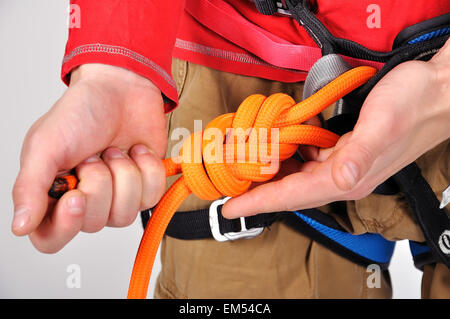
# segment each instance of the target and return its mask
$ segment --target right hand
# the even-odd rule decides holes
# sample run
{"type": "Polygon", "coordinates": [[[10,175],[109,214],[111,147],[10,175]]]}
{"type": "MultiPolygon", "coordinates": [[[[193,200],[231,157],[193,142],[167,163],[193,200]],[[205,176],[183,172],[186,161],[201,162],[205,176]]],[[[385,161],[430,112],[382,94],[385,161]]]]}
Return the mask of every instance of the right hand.
{"type": "Polygon", "coordinates": [[[19,236],[28,235],[34,246],[41,252],[52,253],[59,251],[80,231],[93,232],[101,230],[104,226],[123,227],[132,224],[140,210],[150,208],[158,202],[165,189],[165,171],[161,159],[165,155],[167,137],[161,92],[152,82],[128,70],[112,66],[97,64],[87,64],[79,67],[72,72],[70,86],[64,94],[51,109],[34,123],[25,137],[20,158],[20,169],[13,190],[15,215],[12,225],[12,232],[19,236]],[[47,196],[56,174],[75,168],[80,181],[76,189],[66,193],[57,202],[47,196]]]}

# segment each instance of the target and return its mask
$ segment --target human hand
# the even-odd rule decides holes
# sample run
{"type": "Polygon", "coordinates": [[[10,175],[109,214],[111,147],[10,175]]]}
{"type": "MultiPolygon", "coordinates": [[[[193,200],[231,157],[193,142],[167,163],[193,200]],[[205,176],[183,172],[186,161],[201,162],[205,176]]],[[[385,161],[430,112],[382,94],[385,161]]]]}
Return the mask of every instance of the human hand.
{"type": "Polygon", "coordinates": [[[450,137],[450,40],[429,62],[412,61],[401,64],[388,73],[373,89],[364,103],[357,123],[353,131],[342,136],[334,148],[322,149],[317,152],[308,152],[310,158],[303,164],[290,162],[281,165],[280,176],[273,181],[260,185],[245,193],[226,202],[222,210],[223,215],[228,218],[233,218],[267,212],[282,211],[290,211],[318,207],[334,201],[361,199],[369,195],[378,185],[437,145],[450,137]]]}
{"type": "Polygon", "coordinates": [[[165,172],[161,159],[165,153],[167,140],[162,97],[159,89],[148,80],[130,71],[117,67],[98,64],[89,64],[81,66],[72,72],[70,86],[52,108],[32,125],[24,140],[20,161],[20,169],[13,190],[15,216],[12,225],[12,232],[18,236],[27,235],[39,251],[49,253],[57,252],[73,238],[79,231],[94,232],[101,230],[104,226],[121,227],[131,224],[135,219],[139,210],[153,207],[162,195],[165,185],[165,172]],[[49,198],[48,192],[57,174],[75,168],[79,181],[77,189],[67,192],[57,201],[49,198]]]}

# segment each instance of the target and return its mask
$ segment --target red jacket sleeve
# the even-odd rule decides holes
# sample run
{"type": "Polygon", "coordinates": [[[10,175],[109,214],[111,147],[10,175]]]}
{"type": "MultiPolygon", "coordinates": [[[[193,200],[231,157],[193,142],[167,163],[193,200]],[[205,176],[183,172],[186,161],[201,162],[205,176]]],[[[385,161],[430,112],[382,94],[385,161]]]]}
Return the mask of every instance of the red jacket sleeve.
{"type": "Polygon", "coordinates": [[[166,112],[174,108],[178,102],[178,98],[175,83],[171,75],[171,64],[172,52],[181,15],[184,5],[184,0],[172,0],[168,1],[150,0],[71,0],[71,11],[69,23],[69,35],[63,61],[61,77],[65,83],[69,83],[71,70],[80,65],[90,63],[102,63],[126,68],[149,79],[160,89],[164,96],[166,112]]]}

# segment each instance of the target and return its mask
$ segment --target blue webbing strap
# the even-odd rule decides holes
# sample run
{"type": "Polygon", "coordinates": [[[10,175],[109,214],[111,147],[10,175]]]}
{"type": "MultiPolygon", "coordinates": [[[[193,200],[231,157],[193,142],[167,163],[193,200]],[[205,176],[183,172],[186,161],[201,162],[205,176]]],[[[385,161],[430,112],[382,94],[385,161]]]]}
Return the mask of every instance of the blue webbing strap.
{"type": "Polygon", "coordinates": [[[409,241],[409,243],[411,254],[413,258],[415,267],[421,270],[423,270],[424,265],[437,262],[435,260],[435,259],[432,254],[430,249],[425,243],[421,243],[413,241],[409,241]]]}
{"type": "MultiPolygon", "coordinates": [[[[337,253],[352,260],[357,263],[365,266],[371,263],[379,264],[384,269],[388,268],[391,259],[395,248],[395,242],[387,240],[379,234],[368,233],[357,235],[350,234],[343,229],[339,227],[329,225],[316,219],[312,216],[320,217],[321,212],[317,210],[310,214],[311,210],[295,211],[294,213],[305,226],[314,230],[314,232],[302,230],[313,239],[330,248],[337,253]],[[347,253],[350,252],[354,254],[353,258],[347,253]],[[362,257],[355,259],[354,256],[362,257]],[[342,248],[348,252],[343,252],[342,248]],[[319,239],[318,234],[321,235],[319,239]]],[[[426,243],[421,243],[413,241],[409,241],[410,250],[413,258],[415,267],[422,271],[424,265],[436,262],[430,250],[426,243]]]]}
{"type": "Polygon", "coordinates": [[[424,41],[427,41],[434,38],[446,35],[450,33],[450,27],[444,27],[444,28],[432,31],[419,36],[412,40],[408,41],[408,44],[412,44],[424,41]]]}
{"type": "Polygon", "coordinates": [[[395,245],[395,242],[389,241],[383,238],[381,235],[369,233],[359,235],[355,235],[326,226],[311,218],[304,215],[300,212],[296,211],[295,214],[313,228],[325,236],[355,253],[363,257],[376,263],[383,264],[389,263],[393,253],[395,245]]]}
{"type": "Polygon", "coordinates": [[[386,269],[389,265],[395,246],[395,242],[384,239],[381,235],[369,233],[358,235],[354,235],[349,233],[335,222],[330,222],[332,217],[316,209],[305,210],[286,213],[284,219],[288,225],[303,233],[315,241],[327,247],[334,252],[358,264],[365,266],[372,264],[378,264],[382,269],[386,269]]]}

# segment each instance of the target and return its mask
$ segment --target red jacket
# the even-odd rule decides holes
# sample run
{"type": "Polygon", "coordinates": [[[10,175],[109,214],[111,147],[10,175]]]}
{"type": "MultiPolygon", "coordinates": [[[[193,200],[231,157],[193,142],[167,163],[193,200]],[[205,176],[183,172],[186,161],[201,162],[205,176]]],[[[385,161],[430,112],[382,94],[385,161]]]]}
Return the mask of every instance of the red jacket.
{"type": "MultiPolygon", "coordinates": [[[[165,104],[166,111],[172,110],[178,103],[177,91],[170,70],[172,56],[217,69],[229,72],[287,82],[295,82],[304,80],[309,69],[320,56],[320,51],[304,29],[289,17],[265,16],[259,13],[250,0],[166,0],[71,0],[71,4],[77,6],[80,10],[77,23],[70,29],[62,69],[62,79],[68,85],[70,71],[77,66],[88,63],[103,63],[127,68],[151,80],[170,101],[165,104]]],[[[318,0],[317,16],[334,36],[350,39],[374,50],[389,51],[397,33],[408,26],[445,13],[450,12],[450,0],[397,0],[378,0],[375,9],[372,0],[318,0]],[[374,17],[379,20],[375,27],[370,22],[374,17]]],[[[364,64],[381,65],[347,58],[352,65],[364,64]]]]}

